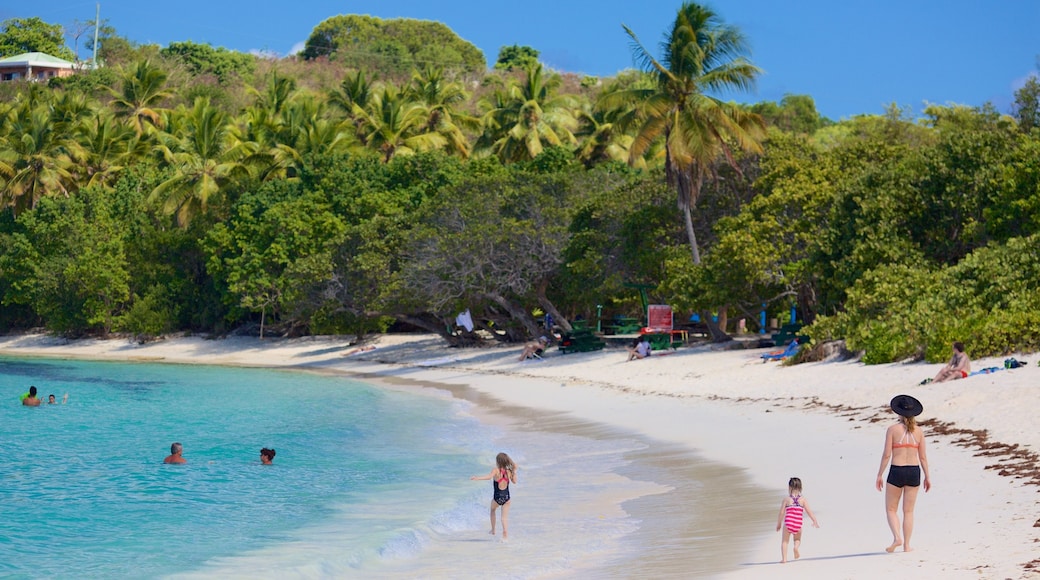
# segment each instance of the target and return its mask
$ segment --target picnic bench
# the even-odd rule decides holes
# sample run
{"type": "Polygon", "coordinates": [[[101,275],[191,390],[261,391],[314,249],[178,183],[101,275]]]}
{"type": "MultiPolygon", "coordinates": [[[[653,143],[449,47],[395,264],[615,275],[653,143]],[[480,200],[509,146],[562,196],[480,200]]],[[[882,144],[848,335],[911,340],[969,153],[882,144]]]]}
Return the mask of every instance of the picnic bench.
{"type": "Polygon", "coordinates": [[[563,334],[558,347],[561,353],[566,354],[572,352],[585,352],[601,350],[605,347],[606,343],[593,333],[594,332],[583,324],[573,323],[571,332],[563,334]]]}

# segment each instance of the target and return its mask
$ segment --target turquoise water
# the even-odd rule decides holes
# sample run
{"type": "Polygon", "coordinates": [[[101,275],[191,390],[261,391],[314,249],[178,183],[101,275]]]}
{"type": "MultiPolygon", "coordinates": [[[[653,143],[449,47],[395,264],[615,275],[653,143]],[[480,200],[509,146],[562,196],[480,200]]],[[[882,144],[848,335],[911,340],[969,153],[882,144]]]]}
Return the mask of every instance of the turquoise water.
{"type": "MultiPolygon", "coordinates": [[[[328,521],[338,506],[385,497],[421,476],[424,493],[437,503],[460,493],[458,475],[481,467],[488,452],[472,442],[488,439],[487,430],[472,419],[458,417],[457,402],[377,389],[350,380],[309,374],[232,368],[0,359],[0,391],[9,403],[0,406],[0,550],[0,575],[69,576],[73,562],[76,577],[149,577],[192,570],[212,559],[292,540],[294,531],[328,521]],[[41,396],[70,394],[69,404],[20,407],[17,396],[36,384],[41,396]],[[187,466],[162,465],[172,441],[182,442],[187,466]],[[274,466],[259,465],[259,448],[266,446],[277,450],[274,466]]],[[[340,546],[341,560],[355,566],[392,548],[402,530],[389,518],[368,524],[352,545],[340,546]]]]}
{"type": "Polygon", "coordinates": [[[510,578],[547,577],[574,569],[584,563],[638,553],[642,547],[622,542],[640,525],[619,507],[621,501],[663,489],[616,474],[629,463],[624,454],[647,447],[634,439],[583,436],[483,424],[470,415],[471,405],[446,395],[383,389],[341,377],[299,372],[237,368],[0,358],[0,449],[0,576],[34,578],[271,577],[332,578],[355,577],[477,577],[508,569],[510,578]],[[507,451],[521,464],[521,482],[514,487],[509,544],[488,535],[489,481],[470,482],[469,475],[488,473],[496,452],[507,451]],[[22,408],[17,395],[36,384],[41,396],[69,394],[69,404],[22,408]],[[187,465],[162,465],[173,441],[182,442],[187,465]],[[260,447],[277,449],[273,467],[259,464],[260,447]]]}

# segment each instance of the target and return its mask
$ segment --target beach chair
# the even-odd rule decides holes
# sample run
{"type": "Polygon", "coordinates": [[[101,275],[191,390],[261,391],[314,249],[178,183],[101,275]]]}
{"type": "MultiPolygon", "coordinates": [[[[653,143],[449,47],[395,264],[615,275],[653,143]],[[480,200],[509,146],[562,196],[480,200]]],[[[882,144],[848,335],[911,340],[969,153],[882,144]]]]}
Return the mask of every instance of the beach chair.
{"type": "Polygon", "coordinates": [[[782,360],[794,356],[799,351],[799,342],[797,338],[791,341],[783,351],[775,351],[761,355],[763,362],[782,360]]]}

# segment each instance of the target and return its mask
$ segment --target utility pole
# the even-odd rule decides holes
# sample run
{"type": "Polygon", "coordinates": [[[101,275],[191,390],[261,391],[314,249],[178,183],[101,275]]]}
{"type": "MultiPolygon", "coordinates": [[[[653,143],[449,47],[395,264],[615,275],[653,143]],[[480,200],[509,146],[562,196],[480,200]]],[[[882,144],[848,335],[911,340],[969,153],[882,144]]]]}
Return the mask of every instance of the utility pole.
{"type": "Polygon", "coordinates": [[[100,20],[99,21],[100,7],[100,2],[96,3],[96,8],[95,29],[94,33],[93,54],[92,59],[93,63],[93,67],[95,70],[98,66],[97,58],[98,40],[98,32],[100,20]]]}

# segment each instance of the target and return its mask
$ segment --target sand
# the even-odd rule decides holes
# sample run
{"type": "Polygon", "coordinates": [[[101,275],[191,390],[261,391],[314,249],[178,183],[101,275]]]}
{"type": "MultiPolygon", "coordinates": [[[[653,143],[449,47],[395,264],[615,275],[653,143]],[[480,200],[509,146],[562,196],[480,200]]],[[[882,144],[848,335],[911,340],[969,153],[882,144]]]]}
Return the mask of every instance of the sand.
{"type": "MultiPolygon", "coordinates": [[[[621,349],[563,355],[550,348],[543,360],[518,362],[519,347],[456,349],[429,335],[385,335],[373,338],[362,349],[341,338],[272,339],[179,337],[142,345],[124,340],[67,341],[42,335],[0,336],[0,354],[112,360],[281,367],[298,366],[365,375],[406,384],[437,383],[492,399],[499,404],[626,430],[718,463],[775,492],[775,508],[751,518],[739,509],[748,499],[724,489],[709,491],[721,514],[741,512],[731,525],[721,517],[717,526],[738,525],[747,541],[719,555],[735,563],[722,577],[747,578],[799,576],[832,578],[923,577],[964,578],[1040,578],[1040,428],[1040,355],[1016,356],[1028,366],[941,384],[918,385],[940,367],[922,363],[867,366],[855,361],[828,361],[790,366],[760,361],[765,349],[722,350],[711,345],[688,347],[628,363],[621,349]],[[887,401],[899,393],[914,395],[925,405],[921,418],[928,441],[934,488],[918,500],[912,553],[884,553],[891,538],[884,516],[882,494],[874,489],[885,429],[893,420],[887,401]],[[790,476],[799,476],[822,527],[804,531],[802,559],[780,565],[776,516],[790,476]]],[[[669,562],[646,562],[641,570],[618,570],[618,576],[674,577],[698,575],[680,560],[669,562]]],[[[690,498],[678,492],[648,500],[652,509],[681,509],[690,498]]],[[[1003,358],[973,361],[973,368],[1002,367],[1003,358]]]]}

